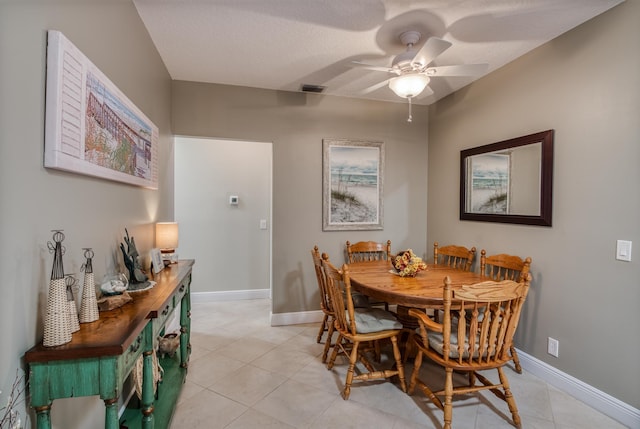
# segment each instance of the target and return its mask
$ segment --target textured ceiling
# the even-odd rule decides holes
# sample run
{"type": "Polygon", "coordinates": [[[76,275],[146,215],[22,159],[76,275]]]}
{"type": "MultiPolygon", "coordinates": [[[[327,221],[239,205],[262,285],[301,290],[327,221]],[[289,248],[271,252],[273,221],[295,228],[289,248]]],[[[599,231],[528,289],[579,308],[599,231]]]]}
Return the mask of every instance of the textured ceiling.
{"type": "MultiPolygon", "coordinates": [[[[299,92],[302,84],[326,85],[325,94],[400,102],[404,102],[386,86],[367,94],[362,94],[363,89],[389,78],[387,73],[349,67],[350,63],[355,60],[381,66],[390,66],[393,57],[406,49],[397,38],[405,30],[417,30],[423,34],[418,49],[427,37],[436,36],[451,42],[452,46],[430,64],[438,66],[480,63],[488,63],[487,74],[522,55],[618,4],[624,0],[279,0],[134,0],[135,5],[172,78],[178,80],[205,82],[299,92]]],[[[430,104],[472,82],[478,77],[433,77],[429,85],[435,94],[415,99],[416,104],[430,104]]]]}

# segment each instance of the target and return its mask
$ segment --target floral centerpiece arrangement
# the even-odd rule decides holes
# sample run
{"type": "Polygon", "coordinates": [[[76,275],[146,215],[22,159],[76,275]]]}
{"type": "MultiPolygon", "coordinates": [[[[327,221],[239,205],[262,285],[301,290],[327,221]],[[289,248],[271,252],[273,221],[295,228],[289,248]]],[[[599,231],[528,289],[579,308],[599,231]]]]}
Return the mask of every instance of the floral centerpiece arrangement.
{"type": "Polygon", "coordinates": [[[409,249],[400,253],[392,259],[392,264],[401,277],[415,277],[419,272],[427,269],[427,266],[422,259],[413,253],[412,249],[409,249]]]}

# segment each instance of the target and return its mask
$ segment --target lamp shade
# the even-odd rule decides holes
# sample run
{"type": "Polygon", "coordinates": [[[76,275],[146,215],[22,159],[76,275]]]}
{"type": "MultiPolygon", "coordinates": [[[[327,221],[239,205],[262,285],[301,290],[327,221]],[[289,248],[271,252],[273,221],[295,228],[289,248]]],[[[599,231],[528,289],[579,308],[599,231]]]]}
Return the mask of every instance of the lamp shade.
{"type": "Polygon", "coordinates": [[[162,250],[167,250],[174,251],[178,246],[178,240],[179,236],[178,231],[178,223],[174,222],[160,222],[156,224],[156,247],[162,250]]]}
{"type": "Polygon", "coordinates": [[[430,78],[423,74],[415,73],[409,73],[411,74],[406,74],[393,78],[389,82],[389,88],[397,95],[404,98],[415,97],[421,93],[429,82],[430,78]]]}

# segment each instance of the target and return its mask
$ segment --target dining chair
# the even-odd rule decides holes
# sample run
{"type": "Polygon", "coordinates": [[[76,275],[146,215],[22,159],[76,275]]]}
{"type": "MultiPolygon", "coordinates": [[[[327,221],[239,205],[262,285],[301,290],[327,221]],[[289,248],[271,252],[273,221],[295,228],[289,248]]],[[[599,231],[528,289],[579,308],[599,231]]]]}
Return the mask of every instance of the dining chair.
{"type": "Polygon", "coordinates": [[[470,271],[475,257],[476,251],[475,246],[470,249],[466,247],[458,245],[451,245],[440,247],[438,242],[434,242],[434,264],[439,265],[445,265],[452,268],[459,269],[463,271],[470,271]]]}
{"type": "Polygon", "coordinates": [[[392,256],[391,253],[391,241],[388,239],[386,243],[382,243],[371,241],[361,241],[353,243],[347,240],[346,243],[347,259],[348,263],[372,261],[385,260],[390,260],[392,256]]]}
{"type": "MultiPolygon", "coordinates": [[[[437,241],[434,244],[434,264],[437,265],[445,266],[463,271],[470,271],[476,254],[476,248],[472,246],[471,250],[466,247],[458,245],[449,245],[441,247],[437,241]]],[[[439,310],[433,310],[433,318],[436,322],[439,321],[439,310]]]]}
{"type": "MultiPolygon", "coordinates": [[[[364,262],[372,261],[389,260],[393,257],[391,253],[391,241],[389,240],[385,243],[370,241],[361,241],[353,243],[347,240],[346,243],[347,263],[364,262]]],[[[370,305],[375,306],[384,306],[385,310],[389,311],[389,304],[382,301],[373,301],[369,300],[370,305]]]]}
{"type": "MultiPolygon", "coordinates": [[[[530,257],[523,259],[518,256],[506,254],[499,254],[487,256],[486,251],[482,248],[480,263],[480,274],[494,281],[509,280],[520,281],[529,273],[532,260],[530,257]]],[[[522,373],[522,369],[515,346],[512,346],[510,351],[514,364],[516,372],[522,373]]]]}
{"type": "Polygon", "coordinates": [[[392,313],[380,308],[354,308],[351,296],[351,286],[347,264],[343,265],[340,271],[328,261],[322,260],[322,265],[330,298],[334,304],[334,308],[343,308],[347,310],[335,312],[335,328],[339,334],[326,368],[333,369],[338,353],[342,353],[348,358],[349,364],[342,396],[346,401],[349,397],[353,380],[367,381],[377,379],[388,379],[397,375],[399,379],[401,389],[406,393],[406,385],[403,365],[398,344],[398,339],[402,329],[402,325],[392,313]],[[389,369],[376,369],[366,356],[366,351],[360,346],[364,343],[375,343],[384,339],[390,339],[396,367],[389,369]],[[356,372],[355,366],[359,361],[368,372],[356,372]]]}
{"type": "Polygon", "coordinates": [[[323,317],[317,337],[317,343],[321,342],[324,332],[327,332],[327,337],[322,356],[322,362],[326,363],[328,352],[331,346],[331,343],[334,330],[334,323],[335,317],[333,307],[330,300],[326,286],[326,281],[321,262],[323,259],[328,261],[329,259],[326,253],[321,255],[317,245],[315,245],[311,252],[313,260],[320,296],[320,304],[323,317]]]}
{"type": "Polygon", "coordinates": [[[411,395],[417,385],[438,408],[444,411],[444,429],[451,429],[453,406],[452,399],[453,395],[463,395],[489,389],[499,398],[506,402],[516,427],[521,427],[521,419],[503,366],[512,359],[509,352],[519,320],[523,304],[529,291],[530,277],[528,273],[520,283],[510,280],[498,282],[488,281],[464,286],[459,290],[452,292],[450,277],[444,278],[443,303],[444,310],[442,323],[437,323],[420,311],[415,309],[409,310],[409,314],[417,319],[419,326],[419,333],[413,337],[413,346],[417,351],[408,391],[411,395]],[[443,390],[434,391],[418,377],[424,356],[445,370],[445,385],[443,390]],[[499,382],[492,382],[479,371],[497,369],[499,382]],[[454,381],[454,372],[468,373],[466,382],[454,381]]]}

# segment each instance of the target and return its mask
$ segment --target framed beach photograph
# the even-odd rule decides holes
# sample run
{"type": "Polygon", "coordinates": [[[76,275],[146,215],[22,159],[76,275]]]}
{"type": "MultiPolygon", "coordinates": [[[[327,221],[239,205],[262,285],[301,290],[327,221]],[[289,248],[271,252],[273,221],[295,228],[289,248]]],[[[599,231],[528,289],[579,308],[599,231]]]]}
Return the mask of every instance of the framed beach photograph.
{"type": "Polygon", "coordinates": [[[152,189],[158,189],[158,128],[74,45],[59,31],[49,30],[47,51],[46,114],[44,167],[97,177],[152,189]]]}
{"type": "Polygon", "coordinates": [[[384,168],[384,142],[338,139],[323,139],[323,231],[348,230],[383,230],[383,190],[384,168]]]}

